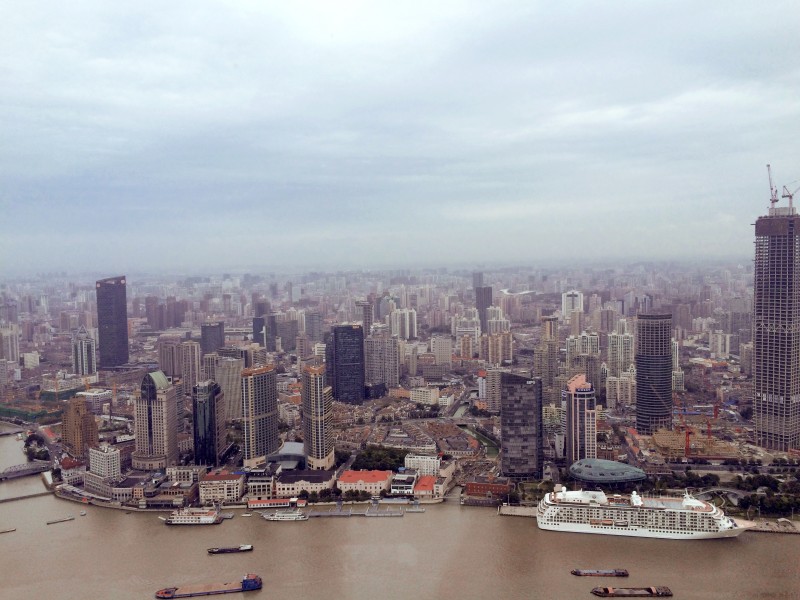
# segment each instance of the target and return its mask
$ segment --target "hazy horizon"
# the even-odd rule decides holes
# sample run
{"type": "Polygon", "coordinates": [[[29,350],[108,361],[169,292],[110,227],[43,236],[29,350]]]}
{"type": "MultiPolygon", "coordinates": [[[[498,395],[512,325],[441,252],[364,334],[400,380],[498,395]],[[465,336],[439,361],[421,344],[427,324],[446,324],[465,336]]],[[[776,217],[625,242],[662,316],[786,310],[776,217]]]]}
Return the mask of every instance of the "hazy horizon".
{"type": "Polygon", "coordinates": [[[788,24],[800,18],[800,4],[776,1],[766,10],[757,4],[675,2],[664,5],[616,1],[601,5],[533,2],[374,3],[144,2],[133,7],[89,0],[56,7],[11,1],[0,29],[0,97],[6,117],[0,124],[0,208],[0,276],[36,272],[226,271],[261,265],[261,271],[408,268],[412,265],[542,264],[563,261],[744,260],[752,256],[753,223],[769,206],[768,162],[777,187],[800,188],[800,155],[793,125],[800,122],[800,49],[788,24]]]}

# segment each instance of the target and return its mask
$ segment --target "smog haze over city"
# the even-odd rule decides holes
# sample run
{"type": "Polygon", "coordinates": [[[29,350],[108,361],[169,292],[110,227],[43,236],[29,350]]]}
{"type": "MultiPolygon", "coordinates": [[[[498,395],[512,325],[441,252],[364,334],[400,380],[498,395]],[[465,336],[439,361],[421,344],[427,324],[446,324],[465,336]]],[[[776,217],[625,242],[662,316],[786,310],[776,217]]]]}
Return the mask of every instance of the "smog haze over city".
{"type": "Polygon", "coordinates": [[[52,270],[231,270],[263,265],[320,269],[520,263],[572,260],[751,259],[754,219],[765,212],[770,198],[765,163],[771,163],[778,189],[800,178],[797,131],[800,120],[800,52],[796,30],[800,9],[796,2],[571,3],[519,2],[311,2],[35,3],[6,1],[0,33],[1,166],[0,273],[13,274],[52,270]]]}

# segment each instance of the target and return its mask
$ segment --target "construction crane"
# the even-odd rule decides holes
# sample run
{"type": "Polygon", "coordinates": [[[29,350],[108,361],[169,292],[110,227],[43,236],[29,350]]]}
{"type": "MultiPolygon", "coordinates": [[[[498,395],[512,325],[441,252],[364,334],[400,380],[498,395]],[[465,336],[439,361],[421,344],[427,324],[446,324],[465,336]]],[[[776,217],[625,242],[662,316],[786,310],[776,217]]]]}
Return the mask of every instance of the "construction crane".
{"type": "Polygon", "coordinates": [[[791,209],[793,206],[793,197],[800,189],[799,187],[792,192],[788,190],[787,186],[783,185],[783,191],[781,197],[783,198],[787,198],[789,202],[789,208],[791,209]]]}
{"type": "Polygon", "coordinates": [[[771,205],[770,208],[774,208],[775,205],[778,201],[778,189],[774,186],[771,173],[771,165],[767,164],[768,175],[770,188],[770,201],[771,205]]]}

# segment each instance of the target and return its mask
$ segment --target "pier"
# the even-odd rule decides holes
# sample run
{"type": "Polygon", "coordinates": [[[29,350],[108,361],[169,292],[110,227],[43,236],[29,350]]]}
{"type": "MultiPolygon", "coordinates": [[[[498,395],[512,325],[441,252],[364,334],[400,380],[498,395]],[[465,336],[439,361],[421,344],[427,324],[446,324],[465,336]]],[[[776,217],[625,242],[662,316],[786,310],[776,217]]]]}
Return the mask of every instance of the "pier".
{"type": "Polygon", "coordinates": [[[318,511],[312,510],[307,513],[309,518],[331,518],[354,517],[400,517],[404,516],[404,510],[400,509],[388,509],[380,510],[378,503],[374,503],[363,510],[354,510],[352,506],[345,509],[340,503],[336,508],[332,508],[327,511],[318,511]]]}

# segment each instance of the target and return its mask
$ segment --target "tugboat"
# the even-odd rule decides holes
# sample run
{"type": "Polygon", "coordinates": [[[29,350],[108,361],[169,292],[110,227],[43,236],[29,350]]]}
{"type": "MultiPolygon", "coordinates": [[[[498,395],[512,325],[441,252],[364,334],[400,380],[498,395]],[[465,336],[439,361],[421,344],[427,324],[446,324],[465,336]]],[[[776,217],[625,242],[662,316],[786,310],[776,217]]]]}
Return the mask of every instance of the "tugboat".
{"type": "Polygon", "coordinates": [[[240,582],[210,583],[171,587],[158,590],[155,594],[155,598],[163,600],[223,594],[258,590],[262,588],[262,578],[255,574],[247,574],[240,582]]]}
{"type": "Polygon", "coordinates": [[[648,597],[652,598],[661,597],[670,597],[673,595],[670,589],[665,586],[653,586],[644,588],[624,588],[602,587],[596,587],[591,590],[591,593],[600,597],[648,597]]]}
{"type": "Polygon", "coordinates": [[[220,547],[208,548],[207,551],[210,554],[216,554],[235,553],[252,551],[254,546],[247,544],[249,545],[242,545],[235,547],[220,547]]]}
{"type": "Polygon", "coordinates": [[[628,577],[630,573],[625,569],[608,569],[604,570],[580,569],[571,569],[571,574],[578,576],[616,577],[628,577]]]}

